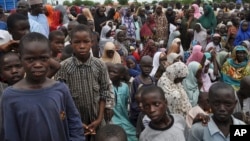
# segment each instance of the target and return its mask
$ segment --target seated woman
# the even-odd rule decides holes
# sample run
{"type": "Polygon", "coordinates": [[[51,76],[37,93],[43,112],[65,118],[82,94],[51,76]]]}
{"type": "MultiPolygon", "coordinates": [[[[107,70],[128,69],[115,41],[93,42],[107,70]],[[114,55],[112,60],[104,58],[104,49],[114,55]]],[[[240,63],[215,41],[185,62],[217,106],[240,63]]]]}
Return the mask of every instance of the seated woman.
{"type": "Polygon", "coordinates": [[[227,59],[227,60],[223,65],[221,70],[222,80],[224,82],[229,84],[233,86],[235,90],[238,90],[240,85],[240,80],[245,76],[246,76],[250,75],[250,65],[248,57],[248,50],[243,46],[240,45],[235,47],[231,55],[231,58],[227,59]]]}
{"type": "Polygon", "coordinates": [[[104,47],[104,50],[102,55],[100,59],[105,62],[105,63],[110,62],[114,64],[119,63],[121,63],[121,58],[120,56],[116,51],[115,45],[111,42],[107,42],[104,47]]]}
{"type": "Polygon", "coordinates": [[[242,41],[247,40],[250,38],[250,29],[249,22],[247,21],[242,21],[239,28],[236,36],[234,42],[234,46],[239,45],[240,45],[242,41]]]}

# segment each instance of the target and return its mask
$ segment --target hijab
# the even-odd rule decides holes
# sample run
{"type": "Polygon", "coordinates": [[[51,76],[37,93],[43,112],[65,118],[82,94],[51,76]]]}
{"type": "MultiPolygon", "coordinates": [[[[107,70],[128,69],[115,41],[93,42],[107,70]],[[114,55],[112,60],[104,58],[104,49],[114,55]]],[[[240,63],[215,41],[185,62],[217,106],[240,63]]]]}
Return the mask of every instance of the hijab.
{"type": "Polygon", "coordinates": [[[250,37],[250,23],[247,21],[242,21],[240,24],[237,34],[234,41],[234,46],[239,45],[240,45],[241,42],[245,40],[248,40],[250,37]],[[247,31],[243,31],[242,29],[242,25],[244,22],[248,22],[248,30],[247,31]]]}
{"type": "Polygon", "coordinates": [[[180,55],[176,53],[170,53],[167,57],[167,61],[170,65],[174,63],[175,59],[177,59],[180,55]]]}
{"type": "Polygon", "coordinates": [[[68,20],[67,12],[66,8],[62,5],[58,5],[55,7],[55,11],[56,10],[60,11],[63,16],[63,20],[62,24],[66,24],[69,23],[69,18],[68,20]]]}
{"type": "Polygon", "coordinates": [[[180,49],[179,55],[183,57],[181,58],[184,58],[184,51],[181,43],[181,39],[179,38],[175,38],[172,42],[172,43],[176,43],[176,45],[179,41],[180,42],[180,46],[178,45],[180,49]]]}
{"type": "Polygon", "coordinates": [[[135,57],[132,55],[130,55],[126,57],[126,61],[130,59],[131,60],[135,63],[135,68],[129,68],[129,70],[128,71],[130,76],[135,77],[141,73],[141,68],[140,70],[139,64],[137,64],[135,57]]]}
{"type": "Polygon", "coordinates": [[[183,85],[186,92],[189,98],[190,102],[193,107],[197,105],[199,93],[199,90],[197,81],[196,74],[201,67],[202,67],[201,64],[195,61],[193,61],[188,64],[188,70],[189,72],[187,76],[183,81],[183,85]]]}
{"type": "Polygon", "coordinates": [[[101,60],[105,62],[106,64],[106,62],[110,62],[114,64],[119,63],[121,63],[121,59],[120,55],[116,52],[115,47],[115,45],[111,42],[107,42],[104,47],[103,56],[102,54],[101,60]],[[113,50],[114,51],[114,55],[113,58],[109,58],[107,54],[108,49],[109,50],[113,50]]]}
{"type": "Polygon", "coordinates": [[[205,4],[204,9],[207,9],[208,14],[206,16],[205,13],[200,17],[198,21],[199,21],[199,24],[200,22],[202,26],[206,29],[210,29],[213,34],[215,28],[217,25],[217,21],[211,6],[207,5],[206,6],[205,4]]]}
{"type": "Polygon", "coordinates": [[[150,76],[154,77],[154,76],[158,69],[160,65],[160,55],[163,53],[161,52],[157,52],[154,54],[153,61],[153,68],[150,74],[150,76]]]}
{"type": "Polygon", "coordinates": [[[198,5],[196,4],[192,4],[192,6],[194,9],[194,17],[197,19],[199,19],[201,16],[200,10],[198,5]]]}
{"type": "Polygon", "coordinates": [[[205,64],[205,65],[203,68],[202,75],[201,76],[203,84],[202,89],[201,87],[201,91],[206,92],[208,92],[210,87],[211,87],[212,83],[209,75],[207,71],[207,73],[203,72],[205,71],[205,66],[209,65],[210,65],[210,61],[206,59],[205,64]]]}
{"type": "Polygon", "coordinates": [[[104,13],[104,15],[100,15],[99,12],[102,8],[105,8],[103,7],[99,7],[96,11],[95,16],[94,14],[95,27],[96,33],[97,31],[100,35],[102,29],[103,28],[99,25],[105,22],[106,20],[107,22],[107,17],[106,17],[104,13]]]}
{"type": "Polygon", "coordinates": [[[196,23],[196,25],[199,25],[201,30],[199,31],[201,32],[196,32],[198,31],[194,30],[194,40],[197,40],[202,47],[203,48],[205,49],[207,45],[207,31],[200,23],[196,23]]]}
{"type": "Polygon", "coordinates": [[[204,53],[202,51],[202,47],[199,45],[195,45],[193,48],[192,52],[189,58],[188,59],[186,64],[189,65],[190,62],[195,61],[200,63],[202,60],[204,56],[204,53]]]}

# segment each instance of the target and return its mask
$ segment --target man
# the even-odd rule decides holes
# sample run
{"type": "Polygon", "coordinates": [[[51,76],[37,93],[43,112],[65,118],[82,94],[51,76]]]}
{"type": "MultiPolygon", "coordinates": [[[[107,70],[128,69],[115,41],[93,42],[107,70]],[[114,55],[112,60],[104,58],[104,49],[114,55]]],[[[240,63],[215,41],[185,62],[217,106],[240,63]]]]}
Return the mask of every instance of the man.
{"type": "Polygon", "coordinates": [[[47,38],[49,34],[49,26],[46,15],[43,12],[43,1],[41,0],[28,0],[28,1],[30,5],[30,14],[28,14],[29,19],[32,19],[38,22],[42,27],[43,28],[44,28],[47,38]]]}
{"type": "Polygon", "coordinates": [[[29,5],[27,1],[22,0],[18,2],[16,12],[23,15],[29,19],[27,20],[29,20],[30,28],[30,32],[37,32],[42,34],[46,36],[47,38],[48,36],[45,30],[42,25],[37,22],[34,20],[30,18],[28,18],[28,12],[29,8],[29,5]]]}

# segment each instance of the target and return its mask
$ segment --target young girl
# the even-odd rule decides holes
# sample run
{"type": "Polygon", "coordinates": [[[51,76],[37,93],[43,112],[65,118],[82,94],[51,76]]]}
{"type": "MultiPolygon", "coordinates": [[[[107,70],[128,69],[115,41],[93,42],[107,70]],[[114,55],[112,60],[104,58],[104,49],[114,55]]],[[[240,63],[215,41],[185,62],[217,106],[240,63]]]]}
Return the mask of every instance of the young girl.
{"type": "Polygon", "coordinates": [[[168,102],[165,98],[163,90],[159,87],[155,86],[151,86],[144,89],[141,96],[142,101],[143,109],[148,117],[151,119],[148,126],[144,129],[140,136],[140,141],[185,141],[187,137],[188,133],[188,129],[184,119],[181,115],[175,114],[168,114],[167,111],[167,107],[168,102]]]}
{"type": "Polygon", "coordinates": [[[122,127],[125,131],[127,135],[128,141],[135,141],[137,140],[135,132],[135,128],[130,122],[128,116],[127,105],[128,107],[129,90],[128,85],[125,83],[121,82],[123,75],[126,70],[122,64],[114,64],[116,65],[112,65],[109,70],[109,75],[113,85],[113,90],[115,94],[115,98],[116,104],[113,111],[114,111],[114,114],[112,118],[112,123],[113,123],[122,127]]]}
{"type": "Polygon", "coordinates": [[[136,94],[139,87],[147,87],[153,85],[157,84],[156,83],[154,78],[150,76],[150,71],[151,73],[153,66],[152,68],[152,63],[153,59],[149,56],[143,56],[140,62],[141,74],[135,77],[132,83],[131,94],[130,112],[130,120],[134,126],[136,126],[137,118],[139,114],[140,110],[138,109],[138,105],[136,103],[135,98],[135,94],[136,94]]]}
{"type": "Polygon", "coordinates": [[[242,21],[240,25],[239,29],[235,38],[234,45],[234,46],[239,45],[240,45],[241,42],[245,40],[248,40],[250,37],[250,33],[249,22],[247,21],[242,21]]]}
{"type": "Polygon", "coordinates": [[[138,63],[137,65],[136,58],[135,60],[134,56],[130,55],[126,58],[126,64],[129,69],[128,71],[130,76],[133,77],[135,77],[141,73],[141,69],[140,68],[138,63]]]}
{"type": "Polygon", "coordinates": [[[36,139],[50,141],[85,140],[82,124],[78,110],[76,108],[68,88],[65,84],[46,78],[49,68],[49,60],[51,52],[48,39],[40,33],[33,32],[24,36],[20,42],[20,47],[21,61],[26,74],[26,77],[4,91],[3,96],[2,110],[3,116],[3,123],[2,127],[4,134],[1,140],[38,140],[36,139]]]}

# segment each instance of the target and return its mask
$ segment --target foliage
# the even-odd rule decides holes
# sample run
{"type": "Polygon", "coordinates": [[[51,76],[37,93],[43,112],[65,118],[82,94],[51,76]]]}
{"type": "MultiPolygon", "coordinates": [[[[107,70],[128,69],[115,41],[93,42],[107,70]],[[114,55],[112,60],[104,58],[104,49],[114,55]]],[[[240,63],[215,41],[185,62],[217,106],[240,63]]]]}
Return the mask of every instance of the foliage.
{"type": "Polygon", "coordinates": [[[80,0],[74,0],[72,3],[72,5],[76,5],[79,6],[83,5],[88,6],[93,6],[94,4],[94,2],[90,0],[82,0],[84,1],[80,0]]]}
{"type": "Polygon", "coordinates": [[[116,0],[120,3],[119,4],[123,5],[127,5],[128,4],[128,0],[116,0]]]}
{"type": "Polygon", "coordinates": [[[113,5],[113,2],[115,1],[111,0],[105,0],[104,3],[106,5],[113,5]]]}
{"type": "Polygon", "coordinates": [[[71,3],[67,0],[63,2],[63,5],[70,6],[71,6],[71,3]]]}
{"type": "Polygon", "coordinates": [[[151,4],[154,5],[158,3],[158,1],[157,0],[153,0],[151,4]]]}

